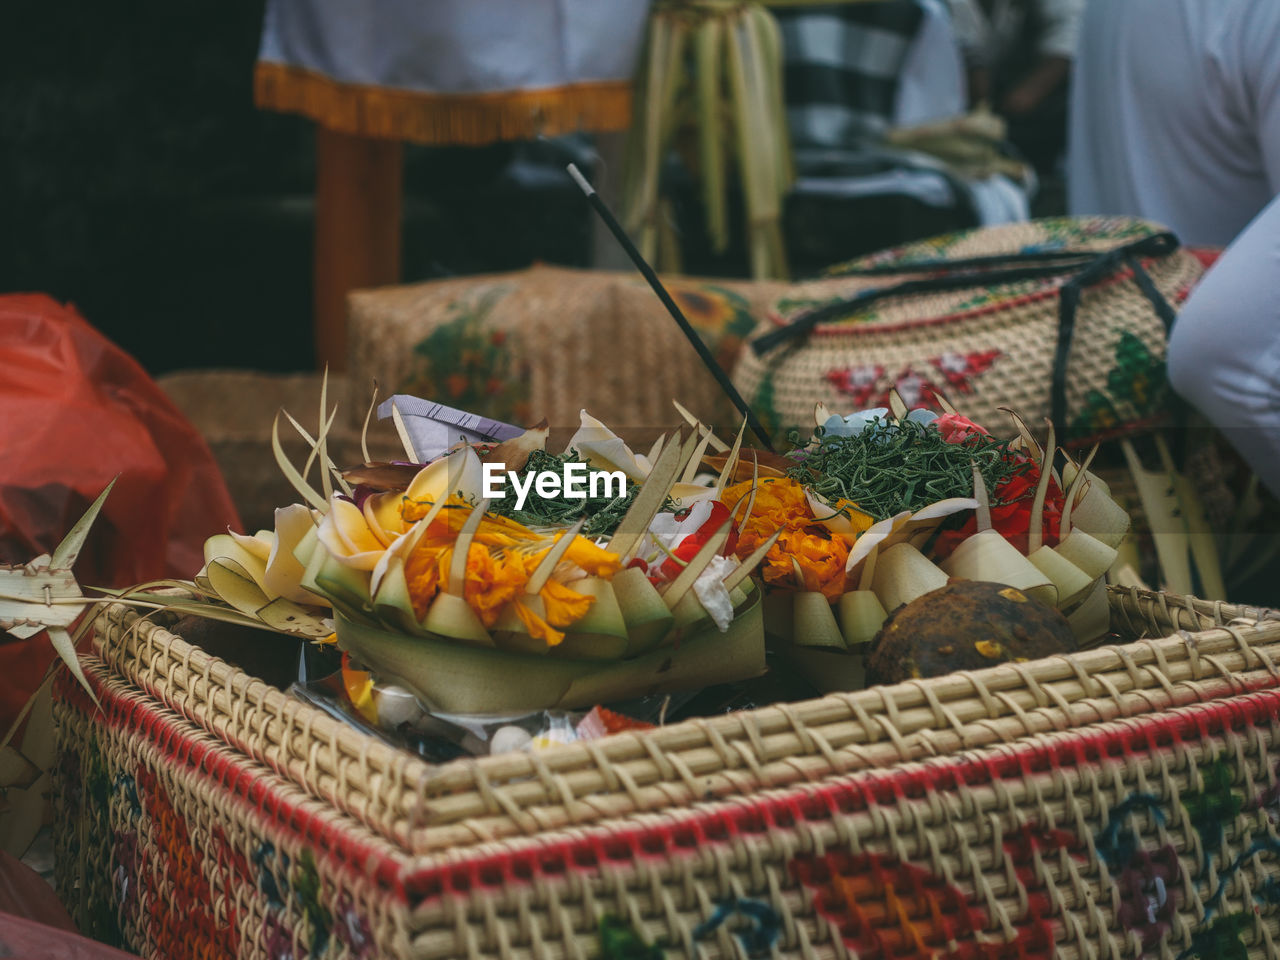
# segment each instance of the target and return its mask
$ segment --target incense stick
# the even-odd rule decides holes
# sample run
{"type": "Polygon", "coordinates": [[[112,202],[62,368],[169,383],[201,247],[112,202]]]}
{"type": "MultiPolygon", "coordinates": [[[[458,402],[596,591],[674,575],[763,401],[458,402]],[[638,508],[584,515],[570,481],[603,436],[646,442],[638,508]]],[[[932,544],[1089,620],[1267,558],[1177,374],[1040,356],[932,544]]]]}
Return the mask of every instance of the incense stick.
{"type": "Polygon", "coordinates": [[[674,301],[651,267],[631,241],[604,202],[575,165],[571,163],[567,168],[568,172],[586,196],[588,200],[676,322],[704,364],[737,408],[745,417],[752,431],[766,450],[774,452],[767,432],[720,365],[674,301]]]}

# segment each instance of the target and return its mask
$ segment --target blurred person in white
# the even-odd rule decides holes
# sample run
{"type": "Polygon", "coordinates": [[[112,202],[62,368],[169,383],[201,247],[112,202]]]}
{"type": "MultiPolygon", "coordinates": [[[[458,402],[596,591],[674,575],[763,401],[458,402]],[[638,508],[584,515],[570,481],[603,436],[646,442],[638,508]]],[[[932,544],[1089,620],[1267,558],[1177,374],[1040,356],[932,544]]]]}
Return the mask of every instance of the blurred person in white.
{"type": "Polygon", "coordinates": [[[949,0],[954,20],[956,36],[964,52],[968,68],[969,100],[974,104],[987,103],[1007,121],[1010,139],[1041,174],[1048,174],[1058,166],[1065,147],[1068,83],[1085,0],[949,0]]]}
{"type": "Polygon", "coordinates": [[[1167,370],[1174,390],[1209,419],[1245,459],[1272,494],[1280,497],[1280,200],[1278,196],[1245,228],[1198,284],[1179,313],[1169,339],[1167,370]]]}
{"type": "Polygon", "coordinates": [[[1151,219],[1171,228],[1185,244],[1207,246],[1228,245],[1280,190],[1280,0],[1089,0],[1083,19],[1073,77],[1068,156],[1068,200],[1070,213],[1131,215],[1151,219]]]}

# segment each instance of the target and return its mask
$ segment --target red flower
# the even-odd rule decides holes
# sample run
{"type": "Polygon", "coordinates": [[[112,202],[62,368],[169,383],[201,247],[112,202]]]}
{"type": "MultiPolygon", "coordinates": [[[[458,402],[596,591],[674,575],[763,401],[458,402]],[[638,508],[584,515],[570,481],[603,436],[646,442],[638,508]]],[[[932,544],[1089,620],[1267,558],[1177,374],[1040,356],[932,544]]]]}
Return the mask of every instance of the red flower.
{"type": "MultiPolygon", "coordinates": [[[[991,510],[993,527],[1025,555],[1027,551],[1031,514],[1035,491],[1040,476],[1038,468],[1031,466],[1026,471],[1003,482],[991,494],[993,503],[1000,503],[991,510]]],[[[1059,527],[1064,499],[1064,495],[1057,483],[1051,480],[1046,496],[1043,513],[1043,545],[1054,546],[1059,542],[1059,527]]],[[[976,517],[971,515],[963,527],[957,530],[944,530],[936,540],[932,554],[935,560],[945,560],[959,543],[976,532],[976,517]]]]}
{"type": "Polygon", "coordinates": [[[939,431],[946,442],[955,443],[962,443],[972,437],[979,436],[989,436],[987,431],[964,416],[953,413],[948,413],[940,416],[934,421],[934,425],[939,431]]]}
{"type": "MultiPolygon", "coordinates": [[[[712,501],[710,515],[696,530],[683,538],[659,568],[660,573],[659,582],[674,579],[688,562],[692,560],[705,543],[715,534],[730,516],[729,508],[720,501],[712,501]]],[[[732,556],[737,547],[738,533],[734,525],[726,543],[719,555],[732,556]]],[[[678,522],[683,522],[689,516],[689,509],[675,516],[678,522]]]]}

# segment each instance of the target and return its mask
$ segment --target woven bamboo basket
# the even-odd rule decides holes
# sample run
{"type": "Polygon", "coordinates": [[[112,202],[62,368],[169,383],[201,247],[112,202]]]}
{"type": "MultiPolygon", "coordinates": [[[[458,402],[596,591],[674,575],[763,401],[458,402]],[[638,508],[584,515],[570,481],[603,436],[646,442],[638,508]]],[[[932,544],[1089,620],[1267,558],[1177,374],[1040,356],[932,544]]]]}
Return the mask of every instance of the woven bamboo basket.
{"type": "Polygon", "coordinates": [[[1112,589],[1113,627],[1136,640],[1131,644],[675,725],[651,732],[435,767],[354,731],[118,607],[104,614],[87,668],[105,715],[71,684],[63,684],[58,709],[59,890],[83,928],[150,956],[499,958],[712,956],[905,957],[1175,956],[1218,937],[1243,944],[1239,956],[1266,956],[1279,932],[1270,862],[1280,845],[1269,817],[1279,809],[1280,614],[1165,595],[1112,589]]]}
{"type": "MultiPolygon", "coordinates": [[[[545,416],[552,429],[576,428],[583,407],[618,430],[665,430],[678,423],[668,398],[676,396],[707,423],[737,424],[739,417],[648,286],[634,274],[537,267],[506,274],[458,278],[354,292],[350,296],[349,425],[357,430],[375,380],[387,391],[430,398],[473,413],[517,424],[529,424],[545,416]]],[[[785,288],[780,283],[715,281],[678,277],[666,281],[669,292],[723,366],[731,369],[742,341],[765,309],[785,288]]]]}

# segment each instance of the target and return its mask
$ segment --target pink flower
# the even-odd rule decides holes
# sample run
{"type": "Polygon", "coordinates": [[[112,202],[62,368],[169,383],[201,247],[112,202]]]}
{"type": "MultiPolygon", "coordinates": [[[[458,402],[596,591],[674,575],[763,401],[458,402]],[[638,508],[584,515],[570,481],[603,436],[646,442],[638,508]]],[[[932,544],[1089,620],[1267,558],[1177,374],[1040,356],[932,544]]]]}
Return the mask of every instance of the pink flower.
{"type": "Polygon", "coordinates": [[[972,437],[989,435],[987,431],[962,415],[951,413],[941,415],[933,424],[938,429],[945,441],[951,443],[962,443],[972,437]]]}

